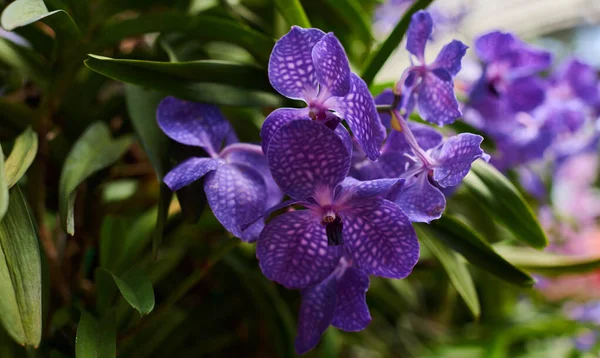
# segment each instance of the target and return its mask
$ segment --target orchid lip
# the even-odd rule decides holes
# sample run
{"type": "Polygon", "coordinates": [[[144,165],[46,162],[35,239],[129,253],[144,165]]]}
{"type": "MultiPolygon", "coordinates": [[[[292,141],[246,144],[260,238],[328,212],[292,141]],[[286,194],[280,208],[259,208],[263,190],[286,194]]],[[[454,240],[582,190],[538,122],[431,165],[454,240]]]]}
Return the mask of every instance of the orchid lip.
{"type": "Polygon", "coordinates": [[[326,230],[328,242],[328,246],[338,246],[344,244],[343,233],[343,223],[340,217],[336,215],[333,221],[326,223],[326,230]]]}

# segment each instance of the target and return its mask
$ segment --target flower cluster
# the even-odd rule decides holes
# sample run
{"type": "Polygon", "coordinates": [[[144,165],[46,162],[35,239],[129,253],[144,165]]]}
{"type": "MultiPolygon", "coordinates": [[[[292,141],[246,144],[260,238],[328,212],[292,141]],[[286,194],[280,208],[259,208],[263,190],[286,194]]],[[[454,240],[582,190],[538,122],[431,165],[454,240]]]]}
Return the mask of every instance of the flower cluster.
{"type": "Polygon", "coordinates": [[[378,108],[364,81],[351,71],[344,49],[333,33],[294,27],[276,43],[269,62],[268,73],[272,85],[282,96],[306,102],[306,108],[280,108],[268,114],[261,130],[262,147],[237,143],[231,128],[216,107],[166,98],[157,111],[159,125],[167,135],[178,142],[203,148],[208,156],[188,159],[172,170],[164,179],[171,189],[176,190],[202,177],[208,202],[216,217],[228,231],[246,241],[257,240],[256,252],[260,267],[266,277],[291,289],[300,289],[302,295],[296,349],[301,354],[313,348],[329,325],[348,331],[363,330],[371,320],[365,297],[371,275],[399,279],[409,276],[419,257],[419,245],[412,222],[429,222],[440,217],[445,207],[444,189],[459,185],[475,159],[487,158],[480,147],[483,137],[466,133],[446,138],[432,126],[410,122],[405,118],[417,104],[423,120],[440,125],[449,124],[461,116],[453,89],[453,78],[458,72],[467,47],[457,40],[447,44],[432,64],[425,63],[424,48],[434,28],[430,14],[422,10],[414,15],[408,33],[407,49],[418,62],[406,70],[393,91],[389,90],[377,98],[378,108]],[[290,198],[280,203],[283,194],[290,198]]]}
{"type": "MultiPolygon", "coordinates": [[[[518,175],[523,188],[540,201],[539,217],[551,240],[550,250],[565,255],[583,258],[598,256],[598,228],[597,221],[600,216],[600,193],[596,187],[600,159],[598,155],[598,121],[600,114],[600,81],[596,72],[591,66],[573,58],[568,58],[554,68],[551,53],[529,46],[510,33],[492,32],[479,37],[475,42],[475,51],[484,66],[481,77],[471,86],[465,119],[494,140],[496,149],[491,162],[502,170],[514,170],[518,175]]],[[[599,279],[600,271],[581,274],[575,274],[554,278],[540,278],[537,288],[551,301],[570,299],[590,302],[585,304],[570,303],[569,316],[582,321],[598,320],[599,279]]],[[[586,347],[597,339],[595,334],[579,337],[576,341],[586,347]]]]}

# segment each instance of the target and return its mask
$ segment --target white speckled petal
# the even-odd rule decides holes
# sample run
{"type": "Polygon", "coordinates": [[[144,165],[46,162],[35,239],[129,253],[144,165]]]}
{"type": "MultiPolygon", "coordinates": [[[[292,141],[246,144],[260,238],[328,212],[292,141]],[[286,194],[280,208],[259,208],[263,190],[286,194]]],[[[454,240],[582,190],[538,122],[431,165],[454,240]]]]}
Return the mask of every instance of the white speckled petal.
{"type": "Polygon", "coordinates": [[[318,92],[318,83],[312,58],[312,52],[314,47],[319,40],[326,34],[318,29],[304,29],[294,25],[291,30],[280,39],[276,43],[271,54],[268,67],[268,74],[271,84],[278,92],[287,97],[293,99],[308,101],[316,96],[318,92]]]}
{"type": "Polygon", "coordinates": [[[419,112],[423,119],[429,122],[442,126],[453,122],[462,115],[454,92],[454,86],[452,78],[449,72],[441,67],[428,72],[423,76],[422,81],[418,87],[418,102],[419,112]]]}
{"type": "Polygon", "coordinates": [[[293,198],[302,200],[314,195],[319,190],[332,191],[347,175],[350,165],[350,156],[342,139],[326,126],[313,121],[298,120],[289,123],[281,127],[270,142],[267,158],[274,179],[284,193],[293,198]]]}
{"type": "Polygon", "coordinates": [[[186,186],[199,179],[210,171],[217,169],[219,164],[218,160],[210,158],[193,157],[181,163],[170,171],[164,178],[164,181],[171,190],[176,191],[186,186]]]}
{"type": "Polygon", "coordinates": [[[369,276],[357,268],[349,267],[338,281],[337,288],[337,302],[334,317],[331,323],[334,326],[344,331],[353,332],[360,331],[366,328],[371,321],[371,317],[369,311],[366,301],[366,293],[369,287],[369,276]]]}
{"type": "Polygon", "coordinates": [[[316,284],[329,276],[338,263],[342,253],[342,246],[328,246],[327,235],[324,226],[320,225],[320,220],[315,214],[308,210],[298,210],[280,215],[271,220],[263,230],[257,244],[257,255],[261,269],[266,277],[289,288],[303,288],[316,284]]]}
{"type": "Polygon", "coordinates": [[[432,153],[432,157],[438,163],[435,168],[433,178],[438,184],[444,187],[456,186],[461,183],[462,179],[467,175],[471,167],[472,162],[482,157],[484,153],[480,146],[483,140],[481,136],[469,133],[462,133],[448,139],[440,148],[432,153]]]}
{"type": "Polygon", "coordinates": [[[267,155],[270,142],[275,133],[284,125],[293,120],[311,120],[308,116],[308,109],[306,108],[299,109],[293,108],[279,108],[269,114],[266,118],[261,128],[261,133],[260,131],[262,149],[264,154],[267,155]]]}
{"type": "Polygon", "coordinates": [[[369,159],[375,160],[379,157],[381,145],[386,136],[386,131],[379,117],[374,100],[365,82],[359,77],[352,72],[351,77],[352,86],[349,93],[344,97],[332,97],[326,103],[327,106],[339,113],[340,117],[346,120],[352,132],[363,150],[369,159]]]}
{"type": "Polygon", "coordinates": [[[324,91],[331,96],[345,96],[349,91],[351,87],[350,72],[351,74],[349,63],[345,52],[342,45],[333,33],[327,33],[314,47],[312,53],[312,57],[316,70],[316,75],[320,85],[320,91],[324,91]]]}
{"type": "Polygon", "coordinates": [[[265,203],[267,199],[267,190],[263,178],[260,173],[248,167],[234,164],[223,164],[215,171],[210,173],[206,176],[204,186],[208,203],[219,222],[230,232],[237,237],[244,239],[242,227],[251,221],[256,219],[257,213],[262,213],[265,209],[265,203]]]}
{"type": "Polygon", "coordinates": [[[399,196],[395,201],[403,210],[412,222],[423,222],[427,223],[440,218],[445,208],[446,202],[445,197],[441,191],[430,183],[428,177],[427,173],[422,173],[410,183],[407,184],[399,196]]]}
{"type": "Polygon", "coordinates": [[[407,217],[398,205],[383,199],[368,199],[366,200],[355,200],[350,211],[341,213],[343,221],[343,232],[346,250],[354,261],[359,269],[368,274],[384,277],[400,279],[409,275],[419,258],[419,245],[414,228],[407,217]]]}
{"type": "Polygon", "coordinates": [[[302,303],[299,311],[297,335],[295,342],[295,347],[297,354],[303,354],[314,348],[319,342],[322,335],[328,328],[333,318],[336,307],[336,285],[336,279],[332,277],[316,285],[302,290],[302,303]]]}
{"type": "Polygon", "coordinates": [[[225,119],[220,110],[217,106],[212,105],[181,100],[174,97],[166,97],[159,105],[157,111],[157,121],[159,126],[167,136],[180,143],[187,145],[201,147],[210,152],[218,153],[224,140],[232,130],[229,122],[225,119]]]}

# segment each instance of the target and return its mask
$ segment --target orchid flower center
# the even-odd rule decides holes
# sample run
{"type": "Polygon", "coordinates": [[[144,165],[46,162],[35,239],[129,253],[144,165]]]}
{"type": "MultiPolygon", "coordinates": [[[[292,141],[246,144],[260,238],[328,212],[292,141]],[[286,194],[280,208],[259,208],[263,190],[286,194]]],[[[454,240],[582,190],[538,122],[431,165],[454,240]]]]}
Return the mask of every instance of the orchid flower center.
{"type": "Polygon", "coordinates": [[[314,100],[309,102],[308,106],[309,112],[308,116],[313,120],[324,121],[327,119],[328,108],[324,106],[324,104],[317,100],[314,100]]]}

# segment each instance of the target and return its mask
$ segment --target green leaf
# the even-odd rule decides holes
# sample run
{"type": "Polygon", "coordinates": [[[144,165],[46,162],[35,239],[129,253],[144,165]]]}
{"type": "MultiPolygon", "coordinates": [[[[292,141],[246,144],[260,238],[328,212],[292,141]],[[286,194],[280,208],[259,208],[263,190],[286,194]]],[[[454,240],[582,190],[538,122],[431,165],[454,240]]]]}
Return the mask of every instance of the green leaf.
{"type": "MultiPolygon", "coordinates": [[[[128,112],[134,128],[151,163],[157,174],[158,179],[160,182],[168,170],[169,164],[168,151],[169,139],[158,126],[156,119],[156,110],[160,102],[164,97],[159,92],[151,91],[139,87],[127,84],[125,88],[126,97],[128,112]]],[[[168,215],[168,206],[170,205],[172,197],[172,192],[161,183],[159,198],[156,226],[153,237],[153,250],[155,255],[163,239],[164,226],[168,215]]]]}
{"type": "Polygon", "coordinates": [[[173,11],[167,12],[143,14],[135,18],[117,22],[108,23],[99,30],[95,43],[100,49],[117,44],[124,38],[139,36],[148,33],[179,33],[186,34],[207,42],[223,42],[235,44],[247,50],[262,64],[267,64],[274,43],[273,39],[259,32],[229,19],[212,16],[194,16],[187,14],[173,11]]]}
{"type": "Polygon", "coordinates": [[[128,60],[117,60],[95,56],[87,59],[85,63],[87,67],[105,76],[119,81],[152,89],[187,100],[231,106],[276,106],[280,103],[280,99],[270,91],[250,91],[239,87],[246,86],[255,86],[266,90],[266,76],[257,69],[242,65],[213,61],[199,61],[184,63],[164,63],[128,60]],[[240,76],[250,76],[250,82],[243,78],[233,78],[240,76]],[[251,83],[252,79],[257,80],[255,84],[251,83]],[[220,75],[210,74],[217,71],[220,75]],[[215,83],[210,81],[218,81],[222,83],[215,83]]]}
{"type": "Polygon", "coordinates": [[[361,5],[359,1],[355,0],[326,0],[327,3],[338,12],[348,26],[350,26],[362,41],[367,44],[370,44],[372,40],[371,27],[371,19],[361,5]]]}
{"type": "Polygon", "coordinates": [[[85,311],[81,311],[81,318],[78,326],[76,340],[76,358],[105,358],[116,357],[116,320],[114,310],[107,312],[99,321],[85,311]]]}
{"type": "Polygon", "coordinates": [[[110,270],[115,270],[122,251],[123,243],[126,236],[127,229],[130,224],[125,218],[110,216],[106,216],[102,222],[99,245],[99,254],[100,266],[110,270]]]}
{"type": "Polygon", "coordinates": [[[141,269],[134,268],[119,276],[118,276],[105,269],[101,269],[112,276],[114,282],[127,302],[143,316],[149,313],[154,309],[155,303],[154,292],[151,281],[148,277],[141,269]]]}
{"type": "Polygon", "coordinates": [[[308,18],[299,0],[275,0],[275,4],[277,8],[281,14],[285,19],[290,26],[296,25],[305,28],[310,28],[312,27],[308,18]]]}
{"type": "Polygon", "coordinates": [[[131,144],[131,137],[123,137],[113,140],[107,125],[101,122],[96,122],[90,126],[76,142],[69,153],[65,161],[62,171],[59,186],[59,207],[62,225],[66,232],[73,235],[75,230],[74,223],[74,205],[77,187],[90,176],[98,171],[107,167],[117,161],[127,150],[131,144]]]}
{"type": "Polygon", "coordinates": [[[412,15],[418,11],[423,9],[430,5],[434,0],[418,0],[405,12],[402,18],[388,37],[372,54],[367,61],[361,77],[363,78],[368,85],[370,85],[391,54],[398,48],[409,26],[412,15]]]}
{"type": "Polygon", "coordinates": [[[38,54],[27,48],[18,45],[8,40],[0,38],[0,61],[15,69],[19,73],[25,77],[29,78],[45,89],[48,85],[51,74],[49,66],[46,64],[38,54]]]}
{"type": "Polygon", "coordinates": [[[219,83],[237,87],[263,91],[272,91],[272,87],[269,82],[267,72],[259,67],[254,65],[242,64],[226,61],[210,60],[204,60],[185,62],[163,62],[119,59],[115,59],[107,57],[89,54],[88,67],[92,68],[99,61],[108,62],[115,66],[121,66],[125,69],[136,69],[147,70],[166,75],[181,80],[191,80],[196,82],[219,83]]]}
{"type": "Polygon", "coordinates": [[[570,256],[538,251],[527,248],[515,247],[511,247],[503,245],[495,245],[495,249],[505,258],[514,265],[529,271],[549,276],[555,276],[567,274],[571,274],[584,273],[596,270],[600,267],[600,256],[570,256]]]}
{"type": "Polygon", "coordinates": [[[442,241],[459,253],[470,263],[510,283],[520,286],[531,287],[535,282],[531,276],[512,265],[501,256],[485,241],[476,233],[467,226],[454,217],[447,215],[443,215],[440,219],[433,221],[429,227],[424,224],[416,224],[417,228],[422,226],[430,230],[432,236],[442,241]]]}
{"type": "Polygon", "coordinates": [[[21,178],[25,173],[35,158],[38,148],[38,138],[36,133],[29,126],[16,140],[11,153],[5,163],[6,179],[8,188],[12,188],[21,178]]]}
{"type": "Polygon", "coordinates": [[[5,215],[8,209],[9,203],[9,187],[7,183],[8,179],[6,169],[6,163],[4,160],[4,154],[0,145],[0,222],[5,215]]]}
{"type": "Polygon", "coordinates": [[[535,248],[541,249],[547,246],[548,242],[545,234],[534,213],[518,190],[497,170],[490,165],[481,160],[479,160],[473,163],[471,172],[465,177],[464,182],[465,186],[492,215],[498,222],[504,226],[519,240],[535,248]]]}
{"type": "Polygon", "coordinates": [[[0,320],[6,330],[12,338],[22,345],[37,347],[40,343],[42,331],[42,267],[37,234],[32,218],[24,198],[18,186],[14,186],[10,191],[9,207],[7,213],[0,223],[0,320]]]}
{"type": "Polygon", "coordinates": [[[436,242],[430,235],[429,228],[425,226],[418,226],[417,231],[418,237],[420,242],[424,243],[427,248],[436,256],[444,268],[457,291],[463,299],[470,310],[474,317],[479,318],[481,310],[476,290],[472,278],[464,261],[454,252],[442,243],[436,242]]]}
{"type": "Polygon", "coordinates": [[[49,12],[43,0],[16,0],[5,8],[0,18],[0,22],[3,28],[9,31],[19,27],[25,26],[38,21],[42,20],[56,31],[60,36],[80,38],[81,34],[76,24],[67,12],[60,10],[49,12]]]}

